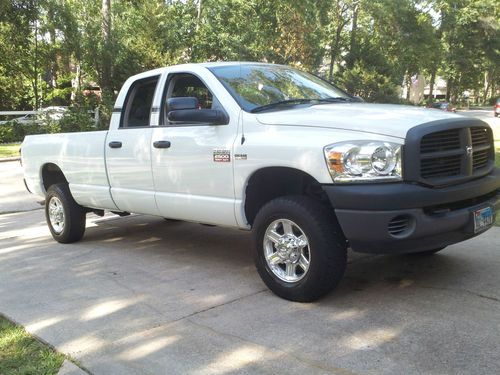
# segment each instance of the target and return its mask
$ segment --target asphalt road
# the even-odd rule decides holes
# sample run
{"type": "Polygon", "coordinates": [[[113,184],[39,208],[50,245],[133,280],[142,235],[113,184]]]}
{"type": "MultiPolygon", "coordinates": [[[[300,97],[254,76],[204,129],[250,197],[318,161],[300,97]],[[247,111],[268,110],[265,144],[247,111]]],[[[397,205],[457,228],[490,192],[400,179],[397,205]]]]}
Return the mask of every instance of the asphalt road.
{"type": "MultiPolygon", "coordinates": [[[[253,266],[249,233],[241,231],[175,222],[139,215],[121,218],[111,215],[101,218],[89,214],[84,241],[70,245],[57,244],[51,239],[42,211],[34,198],[25,192],[18,161],[0,164],[0,312],[23,325],[30,331],[78,361],[87,373],[95,374],[378,374],[500,374],[500,366],[500,228],[496,227],[476,238],[450,247],[433,257],[401,256],[370,256],[350,253],[347,274],[338,289],[320,301],[312,304],[286,302],[269,292],[259,278],[253,266]]],[[[485,119],[497,130],[500,123],[487,111],[479,111],[475,116],[485,119]]]]}
{"type": "Polygon", "coordinates": [[[493,130],[495,140],[500,141],[500,117],[494,117],[492,108],[487,110],[479,110],[459,111],[456,113],[469,117],[475,117],[480,119],[488,123],[493,130]]]}

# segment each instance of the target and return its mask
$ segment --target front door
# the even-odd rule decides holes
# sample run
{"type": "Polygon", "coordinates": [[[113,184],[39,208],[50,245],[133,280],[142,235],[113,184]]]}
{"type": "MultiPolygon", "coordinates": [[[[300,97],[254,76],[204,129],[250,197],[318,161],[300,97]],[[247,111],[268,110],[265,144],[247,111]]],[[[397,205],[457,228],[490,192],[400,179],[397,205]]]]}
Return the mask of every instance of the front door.
{"type": "MultiPolygon", "coordinates": [[[[152,166],[154,182],[156,189],[156,201],[161,216],[191,221],[232,226],[236,224],[234,208],[233,163],[232,149],[236,136],[237,119],[231,118],[228,125],[216,125],[185,123],[169,123],[164,114],[163,126],[154,128],[152,138],[152,166]]],[[[185,73],[169,74],[166,86],[166,98],[177,97],[193,97],[197,99],[199,109],[206,108],[223,109],[220,103],[200,78],[193,74],[185,73]]],[[[169,112],[167,107],[165,113],[169,112]]]]}

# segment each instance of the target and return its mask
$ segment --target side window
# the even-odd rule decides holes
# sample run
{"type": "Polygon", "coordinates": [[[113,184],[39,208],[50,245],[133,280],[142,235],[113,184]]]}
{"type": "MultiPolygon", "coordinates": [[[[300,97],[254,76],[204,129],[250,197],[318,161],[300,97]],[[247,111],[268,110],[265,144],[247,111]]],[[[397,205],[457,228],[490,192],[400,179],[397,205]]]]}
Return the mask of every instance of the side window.
{"type": "Polygon", "coordinates": [[[150,116],[152,104],[156,87],[159,77],[158,76],[136,81],[130,88],[128,96],[126,100],[125,109],[123,113],[122,120],[120,127],[126,128],[131,127],[145,127],[150,125],[150,116]]]}
{"type": "Polygon", "coordinates": [[[197,77],[191,74],[179,74],[174,76],[170,82],[171,87],[169,89],[170,93],[169,98],[180,97],[194,97],[198,99],[199,109],[209,109],[213,108],[213,95],[201,80],[197,77]]]}

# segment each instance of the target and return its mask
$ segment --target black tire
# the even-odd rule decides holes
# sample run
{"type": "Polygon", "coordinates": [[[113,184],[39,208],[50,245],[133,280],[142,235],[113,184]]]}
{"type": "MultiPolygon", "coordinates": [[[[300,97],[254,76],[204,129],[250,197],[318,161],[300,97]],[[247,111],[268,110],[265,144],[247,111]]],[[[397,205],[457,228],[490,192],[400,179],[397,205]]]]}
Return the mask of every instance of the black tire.
{"type": "MultiPolygon", "coordinates": [[[[341,280],[345,272],[347,261],[347,246],[345,238],[337,221],[332,211],[315,200],[304,196],[288,196],[275,199],[263,206],[256,216],[253,227],[253,233],[255,253],[255,263],[260,276],[269,289],[277,295],[288,300],[300,302],[310,302],[318,299],[332,290],[341,280]],[[293,282],[285,281],[279,278],[266,261],[266,249],[276,250],[273,256],[279,253],[275,243],[266,247],[265,242],[266,231],[273,225],[279,225],[281,219],[295,224],[294,230],[300,230],[306,237],[308,244],[299,251],[305,251],[309,259],[308,270],[303,272],[300,280],[293,282]]],[[[287,264],[277,264],[273,267],[281,267],[286,274],[287,264]]]]}
{"type": "Polygon", "coordinates": [[[412,255],[423,256],[429,256],[433,255],[442,250],[446,248],[446,246],[442,246],[444,247],[439,247],[434,249],[426,250],[413,253],[411,253],[412,255]]]}
{"type": "Polygon", "coordinates": [[[47,224],[53,237],[57,242],[64,243],[70,243],[78,241],[83,237],[85,231],[86,219],[86,212],[84,208],[76,203],[72,196],[67,184],[63,183],[51,185],[47,191],[45,209],[45,213],[47,224]],[[61,218],[60,222],[51,223],[50,210],[55,206],[59,207],[59,203],[62,208],[63,217],[61,218]],[[59,223],[63,225],[58,225],[59,223]]]}

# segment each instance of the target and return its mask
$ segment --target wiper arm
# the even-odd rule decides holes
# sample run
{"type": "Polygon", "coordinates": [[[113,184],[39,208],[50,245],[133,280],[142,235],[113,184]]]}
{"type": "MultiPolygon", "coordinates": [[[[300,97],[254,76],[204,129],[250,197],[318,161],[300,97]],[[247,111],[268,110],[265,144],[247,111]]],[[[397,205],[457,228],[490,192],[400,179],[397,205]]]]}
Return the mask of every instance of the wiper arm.
{"type": "Polygon", "coordinates": [[[260,106],[254,108],[249,112],[253,113],[256,113],[282,106],[300,104],[307,104],[316,101],[316,99],[309,99],[302,98],[298,99],[292,99],[280,101],[260,106]]]}
{"type": "Polygon", "coordinates": [[[326,98],[319,98],[314,100],[321,103],[330,103],[341,102],[345,102],[352,101],[352,99],[347,97],[330,97],[326,98]]]}

